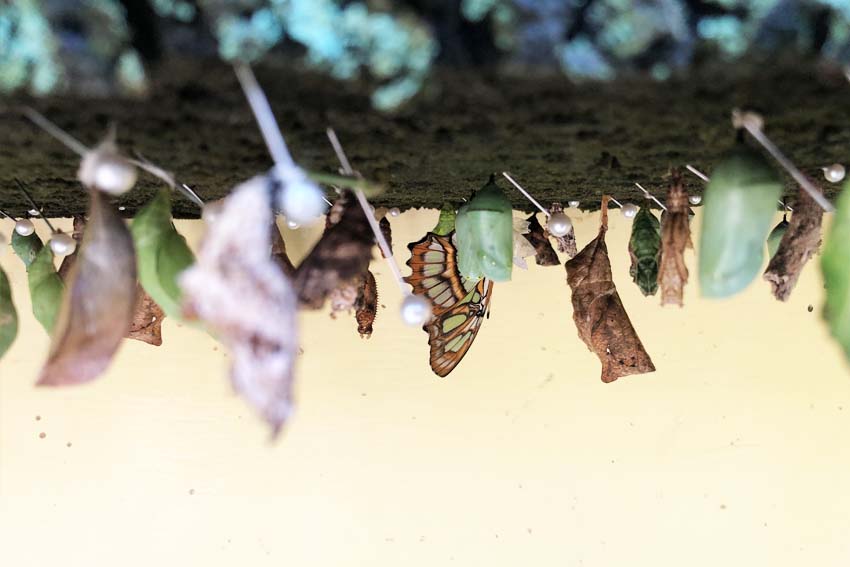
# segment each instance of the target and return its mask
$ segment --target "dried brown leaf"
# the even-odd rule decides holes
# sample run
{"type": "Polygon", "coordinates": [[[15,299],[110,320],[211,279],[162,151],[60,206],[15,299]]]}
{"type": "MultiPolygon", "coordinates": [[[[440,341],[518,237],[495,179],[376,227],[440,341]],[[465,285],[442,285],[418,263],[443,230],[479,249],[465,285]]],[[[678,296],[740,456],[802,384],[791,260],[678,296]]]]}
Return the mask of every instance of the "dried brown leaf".
{"type": "Polygon", "coordinates": [[[136,299],[136,261],[132,238],[124,222],[110,206],[100,192],[92,189],[88,223],[78,256],[70,270],[47,361],[40,374],[38,385],[65,385],[82,383],[94,379],[106,369],[131,325],[136,299]]]}
{"type": "Polygon", "coordinates": [[[67,281],[67,277],[72,267],[76,260],[83,234],[85,229],[86,221],[84,217],[76,214],[73,218],[73,232],[71,235],[77,243],[77,248],[72,254],[65,256],[58,270],[59,275],[63,281],[67,281]]]}
{"type": "Polygon", "coordinates": [[[804,266],[817,251],[821,243],[821,228],[824,211],[809,195],[805,190],[800,189],[791,219],[786,231],[781,240],[776,253],[771,260],[764,274],[764,279],[771,283],[773,294],[779,301],[787,301],[796,284],[804,266]]]}
{"type": "Polygon", "coordinates": [[[656,370],[632,325],[614,285],[606,243],[608,197],[603,197],[601,223],[598,236],[586,246],[572,260],[566,261],[567,282],[572,290],[573,317],[580,337],[592,352],[598,356],[602,364],[601,378],[603,382],[611,382],[622,376],[652,372],[656,370]]]}
{"type": "Polygon", "coordinates": [[[258,176],[236,187],[225,200],[220,211],[205,235],[195,264],[179,278],[185,297],[184,309],[187,315],[202,320],[227,347],[232,357],[231,381],[235,391],[257,410],[272,427],[273,433],[277,434],[292,411],[292,393],[293,371],[298,349],[297,330],[297,300],[290,282],[269,255],[271,244],[269,227],[273,220],[267,178],[258,176]]]}
{"type": "Polygon", "coordinates": [[[522,236],[535,248],[535,260],[538,265],[547,266],[559,265],[560,261],[548,238],[548,234],[538,220],[536,214],[532,214],[528,219],[529,225],[529,232],[522,236]]]}
{"type": "MultiPolygon", "coordinates": [[[[392,234],[390,222],[388,218],[385,216],[380,219],[379,223],[379,227],[387,243],[390,250],[392,250],[392,234]]],[[[379,246],[379,249],[383,258],[386,258],[382,250],[379,246]]]]}
{"type": "MultiPolygon", "coordinates": [[[[567,257],[571,259],[575,257],[578,252],[574,229],[575,228],[571,226],[567,234],[562,237],[555,237],[546,231],[547,236],[552,236],[557,242],[559,252],[567,255],[567,257]]],[[[550,214],[554,214],[559,212],[563,212],[563,206],[559,203],[555,202],[550,208],[550,214]]]]}
{"type": "Polygon", "coordinates": [[[140,284],[137,284],[137,298],[132,323],[127,337],[131,339],[140,341],[155,346],[162,346],[162,337],[161,328],[165,314],[158,304],[143,289],[140,284]]]}
{"type": "Polygon", "coordinates": [[[686,248],[692,248],[692,243],[690,235],[688,195],[683,183],[681,174],[677,169],[672,172],[671,182],[666,201],[667,210],[661,222],[661,248],[658,278],[658,283],[661,290],[661,305],[672,304],[683,305],[683,289],[688,280],[688,271],[684,258],[684,252],[686,248]]]}
{"type": "Polygon", "coordinates": [[[371,258],[374,239],[368,221],[359,205],[350,192],[345,192],[334,207],[340,206],[342,210],[339,222],[329,227],[308,255],[297,268],[292,281],[302,307],[310,309],[320,309],[331,292],[342,284],[351,280],[368,270],[371,258]]]}
{"type": "Polygon", "coordinates": [[[376,281],[372,272],[367,270],[360,279],[357,299],[355,304],[356,310],[355,318],[358,324],[358,332],[362,338],[370,338],[373,331],[373,324],[376,317],[378,302],[378,295],[376,281]]]}

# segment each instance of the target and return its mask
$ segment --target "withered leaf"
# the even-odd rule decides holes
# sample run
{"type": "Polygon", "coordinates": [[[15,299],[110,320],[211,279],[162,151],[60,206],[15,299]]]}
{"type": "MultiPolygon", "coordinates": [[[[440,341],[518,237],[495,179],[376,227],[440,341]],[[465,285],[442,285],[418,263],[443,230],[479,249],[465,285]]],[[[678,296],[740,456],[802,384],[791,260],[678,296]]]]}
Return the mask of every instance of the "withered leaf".
{"type": "Polygon", "coordinates": [[[535,248],[535,260],[538,265],[547,266],[559,265],[560,261],[548,238],[548,235],[538,220],[536,214],[532,214],[528,219],[529,225],[529,232],[522,236],[535,248]]]}
{"type": "Polygon", "coordinates": [[[684,258],[684,252],[686,248],[692,248],[689,221],[689,205],[687,192],[684,187],[681,174],[678,170],[672,170],[671,175],[671,182],[666,201],[667,210],[661,222],[661,250],[658,277],[658,283],[661,290],[661,305],[672,304],[683,305],[683,289],[688,280],[688,271],[684,258]]]}
{"type": "MultiPolygon", "coordinates": [[[[578,252],[577,248],[577,244],[575,236],[574,227],[571,226],[567,234],[562,237],[557,237],[550,234],[547,229],[546,234],[548,236],[552,236],[557,242],[559,252],[567,255],[570,259],[576,256],[578,252]]],[[[555,202],[550,208],[550,214],[554,215],[556,213],[563,212],[563,207],[561,203],[555,202]]]]}
{"type": "Polygon", "coordinates": [[[82,383],[94,379],[106,369],[131,325],[136,299],[136,261],[132,238],[124,222],[110,206],[99,191],[91,190],[88,223],[77,258],[70,270],[54,332],[48,359],[40,374],[38,385],[65,385],[82,383]]]}
{"type": "Polygon", "coordinates": [[[131,339],[140,341],[155,346],[162,346],[162,340],[161,326],[166,315],[159,305],[144,290],[140,284],[137,284],[137,299],[134,311],[133,319],[127,337],[131,339]]]}
{"type": "Polygon", "coordinates": [[[284,240],[277,224],[273,221],[270,226],[271,246],[271,258],[275,261],[286,276],[291,278],[294,274],[295,268],[288,256],[284,240]]]}
{"type": "Polygon", "coordinates": [[[358,326],[358,332],[362,338],[370,338],[373,331],[373,324],[376,317],[378,302],[378,295],[376,281],[371,271],[367,270],[360,278],[360,284],[355,305],[356,309],[355,315],[358,326]]]}
{"type": "Polygon", "coordinates": [[[367,270],[371,259],[374,240],[368,221],[352,193],[345,191],[339,199],[342,212],[339,222],[327,228],[322,237],[294,272],[293,284],[301,306],[310,309],[320,309],[331,292],[342,284],[358,276],[367,270]]]}
{"type": "Polygon", "coordinates": [[[622,376],[652,372],[656,370],[632,325],[614,285],[606,243],[608,197],[604,196],[602,203],[601,223],[598,236],[586,246],[572,260],[566,261],[567,282],[572,290],[573,317],[580,337],[592,352],[598,356],[602,364],[601,378],[603,382],[611,382],[622,376]]]}
{"type": "Polygon", "coordinates": [[[271,426],[274,434],[278,433],[293,409],[292,393],[293,371],[298,349],[297,330],[297,299],[290,282],[269,254],[271,243],[269,227],[273,221],[267,177],[258,176],[237,186],[224,201],[221,210],[209,227],[201,245],[196,264],[184,271],[179,280],[184,296],[184,311],[186,315],[203,321],[229,350],[233,360],[230,377],[235,391],[257,410],[271,426]]]}
{"type": "Polygon", "coordinates": [[[786,231],[781,240],[777,251],[771,260],[763,276],[771,285],[774,296],[781,301],[787,301],[796,284],[804,266],[815,254],[820,246],[821,240],[821,228],[824,211],[809,195],[805,190],[800,189],[795,207],[786,231]]]}

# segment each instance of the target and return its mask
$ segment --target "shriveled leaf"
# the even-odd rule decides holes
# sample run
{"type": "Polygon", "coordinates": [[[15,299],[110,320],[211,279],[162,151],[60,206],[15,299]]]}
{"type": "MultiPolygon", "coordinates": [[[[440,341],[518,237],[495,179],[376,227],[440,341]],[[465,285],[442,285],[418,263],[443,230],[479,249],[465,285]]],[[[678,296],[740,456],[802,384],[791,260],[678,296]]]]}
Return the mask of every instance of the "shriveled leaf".
{"type": "Polygon", "coordinates": [[[508,281],[511,277],[513,262],[513,230],[512,209],[509,201],[495,182],[495,177],[491,176],[490,180],[484,187],[477,191],[469,202],[460,207],[456,221],[457,258],[460,272],[464,277],[475,281],[484,278],[494,281],[508,281]]]}
{"type": "Polygon", "coordinates": [[[16,231],[12,231],[11,244],[14,252],[22,261],[28,270],[30,266],[36,259],[36,257],[43,247],[43,243],[36,233],[26,236],[19,235],[16,231]]]}
{"type": "Polygon", "coordinates": [[[821,266],[826,292],[826,300],[823,315],[829,326],[831,334],[843,348],[846,357],[850,362],[850,263],[848,259],[850,255],[850,182],[846,182],[836,204],[836,210],[821,258],[821,266]]]}
{"type": "Polygon", "coordinates": [[[762,266],[765,244],[776,209],[776,203],[782,192],[782,179],[762,155],[740,144],[733,151],[726,155],[715,169],[704,194],[703,219],[699,244],[699,257],[698,266],[701,295],[720,299],[731,296],[746,288],[757,276],[762,266]]]}
{"type": "MultiPolygon", "coordinates": [[[[390,222],[388,218],[385,216],[380,219],[379,223],[379,227],[391,251],[392,249],[392,234],[390,222]]],[[[379,247],[382,257],[385,258],[385,256],[382,249],[379,247]]]]}
{"type": "Polygon", "coordinates": [[[198,255],[197,263],[185,271],[179,280],[184,293],[184,309],[188,317],[200,319],[215,333],[228,349],[233,360],[230,377],[234,390],[262,415],[276,436],[293,409],[292,388],[294,365],[298,349],[297,328],[297,298],[289,280],[269,254],[271,243],[269,227],[273,221],[269,190],[269,179],[259,175],[236,187],[224,201],[220,212],[208,228],[198,255]]]}
{"type": "Polygon", "coordinates": [[[633,220],[629,246],[629,252],[631,260],[630,275],[641,291],[646,296],[655,295],[658,287],[658,277],[661,248],[661,228],[658,218],[654,215],[649,207],[642,207],[633,220]]]}
{"type": "Polygon", "coordinates": [[[543,227],[538,220],[536,214],[532,214],[528,219],[529,225],[529,232],[522,236],[534,247],[535,253],[535,260],[538,265],[547,266],[559,265],[560,261],[548,238],[547,234],[543,227]]]}
{"type": "Polygon", "coordinates": [[[18,328],[18,318],[17,311],[13,302],[11,287],[9,280],[4,270],[0,266],[0,360],[4,356],[17,336],[18,328]]]}
{"type": "Polygon", "coordinates": [[[130,228],[137,252],[139,280],[143,288],[168,316],[180,318],[182,301],[180,288],[177,282],[181,273],[194,263],[194,256],[188,246],[184,237],[177,232],[172,221],[170,192],[168,188],[162,188],[152,200],[138,212],[130,228]]]}
{"type": "Polygon", "coordinates": [[[374,243],[374,237],[366,217],[352,194],[346,191],[341,197],[340,205],[342,212],[339,222],[326,229],[325,233],[296,270],[293,280],[293,284],[301,306],[310,309],[318,309],[323,306],[328,295],[340,285],[351,280],[363,273],[368,269],[374,243]]]}
{"type": "Polygon", "coordinates": [[[684,252],[686,248],[692,248],[689,221],[689,205],[687,192],[684,187],[680,173],[674,169],[666,202],[667,209],[666,214],[661,224],[661,249],[658,282],[661,289],[661,305],[672,304],[683,306],[683,291],[689,275],[684,258],[684,252]]]}
{"type": "Polygon", "coordinates": [[[137,286],[137,298],[132,321],[128,334],[128,338],[149,344],[153,346],[162,346],[162,337],[161,326],[166,315],[159,305],[144,290],[139,283],[137,286]]]}
{"type": "Polygon", "coordinates": [[[33,313],[36,319],[49,335],[53,335],[56,323],[63,300],[64,284],[54,265],[54,254],[49,246],[43,246],[38,253],[28,269],[28,282],[30,293],[33,313]]]}
{"type": "MultiPolygon", "coordinates": [[[[578,253],[576,239],[573,225],[572,225],[566,235],[559,237],[549,234],[547,229],[547,234],[556,240],[559,252],[567,255],[567,257],[571,259],[578,253]]],[[[561,203],[556,202],[552,204],[549,210],[552,215],[563,212],[563,207],[561,203]]]]}
{"type": "MultiPolygon", "coordinates": [[[[787,301],[790,296],[805,265],[816,253],[821,243],[821,228],[824,210],[805,191],[800,188],[798,197],[791,220],[775,254],[772,258],[764,274],[764,279],[770,282],[774,296],[781,301],[787,301]]],[[[846,259],[850,263],[850,256],[846,259]]]]}
{"type": "Polygon", "coordinates": [[[288,256],[285,243],[279,228],[274,220],[270,226],[271,248],[271,256],[286,276],[291,278],[294,274],[295,268],[288,256]]]}
{"type": "Polygon", "coordinates": [[[652,372],[655,368],[630,321],[614,285],[606,243],[608,197],[604,196],[602,203],[601,223],[598,236],[586,246],[572,259],[566,262],[567,282],[572,290],[573,317],[580,337],[592,352],[598,356],[602,364],[602,382],[611,382],[622,376],[652,372]]]}
{"type": "Polygon", "coordinates": [[[69,274],[47,361],[42,369],[38,384],[54,386],[84,383],[98,377],[108,366],[131,325],[136,301],[136,259],[131,236],[124,222],[105,200],[104,196],[97,190],[91,190],[89,218],[77,259],[69,274]]]}
{"type": "Polygon", "coordinates": [[[357,298],[355,304],[356,311],[355,315],[358,326],[358,332],[362,338],[370,338],[373,331],[373,324],[376,317],[378,302],[378,292],[375,278],[371,271],[367,270],[360,280],[357,298]]]}

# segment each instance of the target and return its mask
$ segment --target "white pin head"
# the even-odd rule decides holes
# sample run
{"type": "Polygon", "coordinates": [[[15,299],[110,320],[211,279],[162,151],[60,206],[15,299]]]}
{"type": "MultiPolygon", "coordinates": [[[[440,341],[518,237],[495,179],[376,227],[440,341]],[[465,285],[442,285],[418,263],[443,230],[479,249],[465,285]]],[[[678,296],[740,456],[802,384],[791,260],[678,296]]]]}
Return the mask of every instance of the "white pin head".
{"type": "Polygon", "coordinates": [[[138,170],[130,161],[120,155],[115,149],[114,143],[105,142],[93,150],[86,153],[82,159],[78,173],[78,179],[87,187],[94,188],[112,195],[120,195],[131,189],[135,184],[138,177],[138,170]]]}
{"type": "Polygon", "coordinates": [[[423,296],[410,294],[405,297],[402,303],[400,311],[403,322],[410,326],[421,326],[425,324],[430,320],[432,312],[431,302],[423,296]]]}
{"type": "Polygon", "coordinates": [[[76,249],[76,242],[70,235],[59,232],[53,235],[49,243],[51,249],[54,255],[61,257],[72,254],[76,249]]]}
{"type": "Polygon", "coordinates": [[[388,214],[393,217],[398,217],[401,213],[400,209],[396,207],[392,207],[394,208],[389,209],[388,214]]]}
{"type": "Polygon", "coordinates": [[[836,163],[823,168],[824,176],[826,180],[832,183],[837,183],[843,180],[845,176],[846,172],[845,167],[841,164],[836,163]]]}
{"type": "Polygon", "coordinates": [[[299,228],[300,226],[299,224],[291,220],[287,220],[286,223],[287,228],[291,230],[295,230],[299,228]]]}
{"type": "Polygon", "coordinates": [[[294,166],[283,168],[276,168],[283,186],[278,196],[277,207],[287,219],[301,225],[313,223],[325,212],[327,208],[322,191],[314,182],[307,178],[304,172],[294,166]]]}
{"type": "Polygon", "coordinates": [[[692,205],[698,205],[701,203],[702,197],[701,195],[690,195],[688,198],[689,203],[692,205]]]}
{"type": "Polygon", "coordinates": [[[548,222],[547,228],[550,234],[556,237],[563,237],[569,232],[572,227],[572,223],[569,217],[564,212],[559,212],[551,215],[548,222]]]}
{"type": "Polygon", "coordinates": [[[31,235],[35,232],[35,228],[33,223],[28,219],[21,219],[16,222],[15,227],[15,231],[18,235],[26,237],[31,235]]]}
{"type": "Polygon", "coordinates": [[[580,204],[580,201],[576,200],[572,200],[568,201],[568,206],[571,208],[578,208],[580,204]]]}
{"type": "Polygon", "coordinates": [[[624,203],[621,209],[621,213],[625,218],[630,219],[634,218],[637,214],[639,209],[638,206],[632,203],[624,203]]]}

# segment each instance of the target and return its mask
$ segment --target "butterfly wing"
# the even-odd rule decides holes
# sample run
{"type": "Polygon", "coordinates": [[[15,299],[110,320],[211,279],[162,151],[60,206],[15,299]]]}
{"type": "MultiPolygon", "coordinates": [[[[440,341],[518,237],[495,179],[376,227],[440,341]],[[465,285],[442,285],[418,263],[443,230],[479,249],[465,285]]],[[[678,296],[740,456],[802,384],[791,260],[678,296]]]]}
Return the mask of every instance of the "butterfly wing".
{"type": "Polygon", "coordinates": [[[458,365],[470,348],[480,328],[488,309],[492,293],[493,283],[487,279],[482,279],[465,299],[429,322],[424,328],[429,333],[430,357],[430,364],[433,371],[440,377],[445,377],[458,365]]]}
{"type": "Polygon", "coordinates": [[[430,363],[435,373],[442,377],[448,375],[466,354],[475,338],[488,308],[493,286],[491,281],[484,279],[478,281],[465,279],[461,276],[456,263],[456,250],[452,242],[452,233],[443,236],[428,232],[423,239],[409,245],[412,254],[408,263],[413,273],[404,279],[413,287],[414,294],[426,296],[432,301],[432,318],[424,328],[428,333],[431,348],[430,363]]]}

